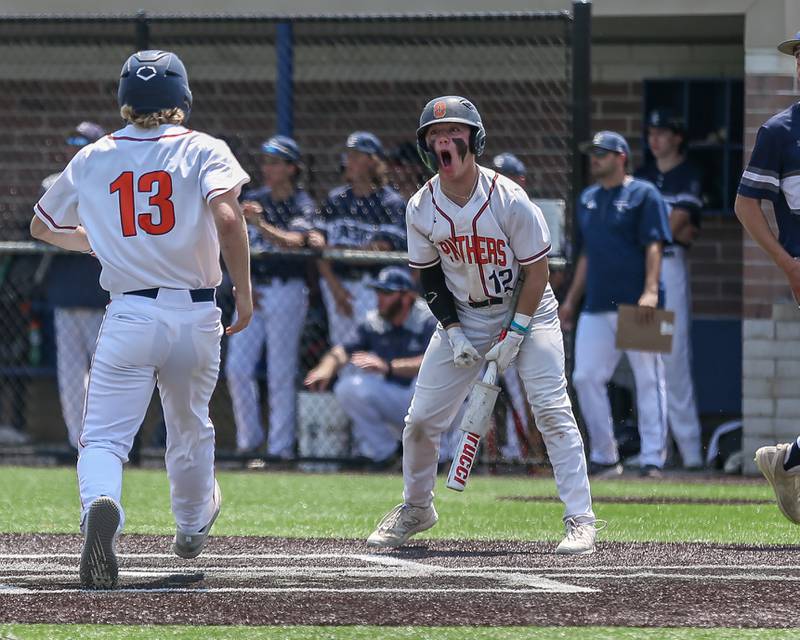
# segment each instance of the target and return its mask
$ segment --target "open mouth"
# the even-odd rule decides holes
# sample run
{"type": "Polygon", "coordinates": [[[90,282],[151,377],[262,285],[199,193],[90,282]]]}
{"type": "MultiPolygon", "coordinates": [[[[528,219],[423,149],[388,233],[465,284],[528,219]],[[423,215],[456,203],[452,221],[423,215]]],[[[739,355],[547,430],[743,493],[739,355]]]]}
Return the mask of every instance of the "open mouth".
{"type": "Polygon", "coordinates": [[[446,168],[452,164],[452,157],[449,151],[444,150],[440,152],[439,156],[440,158],[440,165],[446,168]]]}

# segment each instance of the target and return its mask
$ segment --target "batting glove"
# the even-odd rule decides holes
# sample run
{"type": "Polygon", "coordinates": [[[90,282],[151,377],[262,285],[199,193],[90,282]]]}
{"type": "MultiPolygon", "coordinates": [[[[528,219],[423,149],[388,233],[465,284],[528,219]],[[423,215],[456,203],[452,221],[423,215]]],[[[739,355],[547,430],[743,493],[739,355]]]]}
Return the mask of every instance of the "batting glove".
{"type": "Polygon", "coordinates": [[[453,326],[446,329],[453,352],[453,360],[456,367],[465,368],[472,366],[481,360],[481,356],[467,338],[460,326],[453,326]]]}
{"type": "Polygon", "coordinates": [[[521,344],[524,339],[526,334],[511,330],[506,333],[505,337],[492,347],[486,355],[486,361],[496,361],[498,372],[502,373],[516,357],[519,351],[521,344]]]}

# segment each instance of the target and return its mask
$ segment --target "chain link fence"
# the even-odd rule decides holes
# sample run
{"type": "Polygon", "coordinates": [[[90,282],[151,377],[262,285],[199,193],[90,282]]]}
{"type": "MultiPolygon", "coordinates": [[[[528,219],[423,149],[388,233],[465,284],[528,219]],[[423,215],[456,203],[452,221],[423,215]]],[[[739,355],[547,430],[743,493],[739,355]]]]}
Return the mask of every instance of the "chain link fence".
{"type": "MultiPolygon", "coordinates": [[[[0,386],[0,442],[66,444],[67,424],[79,420],[81,389],[91,350],[92,314],[64,319],[64,309],[103,311],[89,290],[96,287],[96,268],[29,242],[28,225],[45,178],[62,170],[75,150],[76,125],[88,120],[111,132],[122,126],[115,98],[120,65],[131,52],[144,48],[175,50],[187,66],[194,97],[191,126],[226,140],[258,189],[268,177],[263,164],[262,143],[275,133],[291,135],[300,146],[303,167],[298,183],[315,205],[308,226],[328,231],[323,253],[306,249],[287,251],[252,228],[254,283],[261,298],[262,316],[238,363],[230,358],[231,345],[223,341],[223,370],[211,405],[221,457],[267,455],[318,464],[326,459],[347,460],[365,457],[349,428],[349,417],[329,394],[315,395],[304,389],[303,380],[337,339],[336,325],[342,298],[321,272],[327,264],[343,284],[359,282],[362,288],[350,291],[354,317],[360,318],[377,303],[366,284],[383,265],[405,263],[404,247],[398,239],[375,242],[380,227],[397,223],[391,202],[404,202],[430,177],[415,152],[415,133],[421,108],[433,95],[467,95],[480,110],[489,137],[481,164],[490,165],[495,154],[513,152],[525,165],[528,192],[543,204],[563,233],[564,202],[570,203],[573,184],[572,17],[564,13],[412,17],[295,19],[149,17],[72,19],[0,19],[0,98],[5,116],[0,122],[0,158],[4,179],[0,188],[0,386]],[[346,142],[353,132],[371,132],[381,141],[376,182],[395,195],[354,194],[358,210],[385,207],[368,219],[357,238],[342,239],[320,222],[335,204],[330,192],[357,179],[348,169],[346,142]],[[231,399],[231,375],[253,395],[231,399]],[[276,420],[287,423],[280,444],[271,443],[276,420]],[[270,357],[269,344],[282,344],[282,356],[270,357]]],[[[497,436],[486,454],[497,461],[542,456],[541,448],[519,436],[534,433],[526,407],[499,411],[497,436]]],[[[142,429],[142,450],[164,446],[158,404],[155,400],[142,429]]],[[[221,286],[217,301],[229,316],[233,307],[228,286],[221,286]]],[[[404,415],[392,417],[398,439],[404,415]]]]}

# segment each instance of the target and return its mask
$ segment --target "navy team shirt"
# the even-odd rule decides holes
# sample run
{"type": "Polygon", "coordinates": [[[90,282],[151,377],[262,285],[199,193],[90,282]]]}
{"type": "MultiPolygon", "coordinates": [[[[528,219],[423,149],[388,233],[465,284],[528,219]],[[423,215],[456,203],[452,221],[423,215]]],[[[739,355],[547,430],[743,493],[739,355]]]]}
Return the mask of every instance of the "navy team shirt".
{"type": "Polygon", "coordinates": [[[658,189],[670,210],[674,208],[681,208],[688,211],[691,224],[699,228],[701,224],[702,197],[701,177],[698,168],[688,161],[685,160],[665,173],[660,172],[655,162],[640,168],[634,175],[639,178],[652,182],[658,189]]]}
{"type": "MultiPolygon", "coordinates": [[[[667,205],[653,184],[636,178],[629,178],[621,185],[607,190],[598,184],[586,188],[581,194],[577,209],[576,239],[578,254],[585,253],[587,260],[586,288],[583,310],[590,312],[614,311],[619,304],[637,304],[644,289],[646,269],[645,249],[652,241],[668,242],[672,240],[669,226],[667,205]]],[[[663,284],[659,282],[659,302],[663,301],[663,284]]]]}
{"type": "Polygon", "coordinates": [[[800,257],[800,101],[787,109],[773,116],[760,127],[748,166],[743,173],[737,193],[755,199],[769,199],[773,204],[778,230],[778,238],[780,243],[791,257],[800,257]]]}
{"type": "MultiPolygon", "coordinates": [[[[424,352],[436,327],[437,321],[432,315],[425,304],[417,301],[403,325],[398,327],[382,318],[376,310],[370,311],[365,320],[358,325],[356,337],[350,342],[342,345],[349,356],[358,351],[371,352],[388,362],[394,359],[419,356],[424,352]]],[[[408,387],[413,379],[389,375],[387,380],[399,385],[408,387]]]]}
{"type": "MultiPolygon", "coordinates": [[[[272,198],[271,187],[263,187],[245,192],[241,199],[259,202],[263,208],[263,218],[269,224],[282,230],[306,232],[311,231],[316,207],[312,198],[304,190],[297,190],[285,201],[276,202],[272,198]]],[[[304,256],[282,255],[272,255],[266,254],[253,256],[251,263],[251,277],[255,283],[266,284],[273,276],[284,279],[304,277],[305,260],[304,256]]],[[[256,227],[248,224],[248,232],[251,249],[266,251],[280,249],[264,237],[256,227]]]]}
{"type": "MultiPolygon", "coordinates": [[[[363,248],[371,242],[381,240],[389,242],[392,250],[403,251],[407,249],[405,214],[406,203],[397,191],[387,186],[381,187],[366,197],[355,197],[350,186],[340,186],[330,192],[315,226],[324,234],[328,245],[352,248],[363,248]]],[[[371,268],[334,262],[333,271],[344,278],[358,278],[365,272],[373,272],[371,268]]]]}

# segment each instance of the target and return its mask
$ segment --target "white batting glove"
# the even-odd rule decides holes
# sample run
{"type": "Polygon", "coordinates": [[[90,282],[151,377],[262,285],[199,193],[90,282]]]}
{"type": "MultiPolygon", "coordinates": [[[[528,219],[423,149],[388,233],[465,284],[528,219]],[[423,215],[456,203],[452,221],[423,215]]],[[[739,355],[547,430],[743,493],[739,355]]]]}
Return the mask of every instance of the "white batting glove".
{"type": "Polygon", "coordinates": [[[508,331],[503,339],[494,345],[486,355],[486,361],[496,361],[498,372],[502,373],[516,357],[519,351],[521,344],[524,339],[526,334],[515,332],[517,331],[508,331]]]}
{"type": "Polygon", "coordinates": [[[467,338],[460,326],[453,326],[446,329],[453,352],[453,360],[456,367],[463,368],[469,367],[481,360],[481,356],[467,338]]]}

